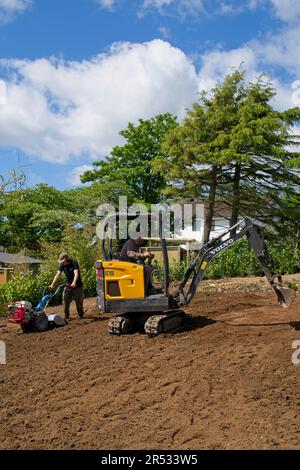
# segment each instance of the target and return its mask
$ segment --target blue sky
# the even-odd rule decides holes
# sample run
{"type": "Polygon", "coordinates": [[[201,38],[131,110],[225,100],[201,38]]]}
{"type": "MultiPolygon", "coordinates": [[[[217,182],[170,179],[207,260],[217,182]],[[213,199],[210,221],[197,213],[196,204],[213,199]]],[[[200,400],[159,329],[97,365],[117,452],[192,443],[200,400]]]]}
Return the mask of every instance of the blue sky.
{"type": "Polygon", "coordinates": [[[0,0],[0,173],[5,175],[21,161],[27,175],[29,185],[46,182],[60,188],[71,187],[78,184],[78,174],[91,166],[93,160],[105,157],[114,145],[121,143],[118,133],[130,121],[135,122],[140,118],[148,118],[158,113],[169,111],[182,118],[187,107],[197,100],[197,93],[203,89],[209,90],[229,72],[243,62],[250,81],[263,72],[269,74],[279,92],[275,104],[279,108],[299,105],[300,73],[300,0],[85,0],[0,0]]]}

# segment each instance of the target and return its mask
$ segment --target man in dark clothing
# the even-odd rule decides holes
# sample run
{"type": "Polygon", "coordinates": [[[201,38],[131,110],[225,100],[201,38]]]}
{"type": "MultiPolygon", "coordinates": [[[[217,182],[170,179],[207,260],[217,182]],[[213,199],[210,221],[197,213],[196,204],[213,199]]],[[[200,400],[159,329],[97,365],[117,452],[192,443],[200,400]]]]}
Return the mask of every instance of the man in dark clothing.
{"type": "Polygon", "coordinates": [[[144,261],[147,259],[153,259],[154,255],[150,252],[148,251],[144,253],[139,253],[139,247],[141,246],[142,242],[142,241],[141,237],[139,237],[135,239],[129,239],[124,245],[120,253],[120,260],[122,261],[131,262],[135,262],[139,260],[144,261]]]}
{"type": "Polygon", "coordinates": [[[62,253],[59,257],[59,261],[60,265],[59,269],[50,286],[49,285],[50,289],[53,289],[56,283],[60,278],[63,272],[67,278],[68,284],[65,288],[63,294],[63,305],[64,309],[65,319],[67,321],[69,320],[70,314],[69,310],[72,300],[75,300],[76,304],[78,319],[82,319],[84,315],[83,304],[84,297],[83,292],[83,285],[81,277],[80,272],[79,266],[77,261],[71,259],[66,253],[62,253]]]}
{"type": "Polygon", "coordinates": [[[153,268],[149,265],[145,265],[144,262],[147,259],[153,259],[154,255],[149,251],[144,252],[146,253],[139,253],[139,248],[142,243],[141,237],[134,238],[129,239],[124,245],[120,253],[120,261],[130,262],[137,263],[141,262],[144,266],[145,282],[145,291],[149,294],[156,294],[157,292],[155,288],[152,285],[150,281],[153,268]]]}

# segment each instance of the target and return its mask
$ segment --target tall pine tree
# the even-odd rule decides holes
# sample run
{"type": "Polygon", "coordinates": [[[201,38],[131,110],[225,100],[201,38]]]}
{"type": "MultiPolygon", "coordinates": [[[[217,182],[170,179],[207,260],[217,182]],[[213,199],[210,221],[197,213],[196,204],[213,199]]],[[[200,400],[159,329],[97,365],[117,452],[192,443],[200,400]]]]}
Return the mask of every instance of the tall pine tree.
{"type": "Polygon", "coordinates": [[[225,78],[224,82],[213,89],[210,96],[202,92],[199,103],[194,104],[181,125],[170,131],[164,144],[168,157],[156,160],[155,164],[166,172],[169,184],[168,193],[176,197],[203,200],[207,203],[205,222],[205,241],[208,241],[216,202],[221,202],[231,208],[230,226],[235,225],[241,215],[253,216],[273,223],[287,215],[281,201],[290,194],[295,196],[299,182],[299,175],[296,168],[300,154],[293,149],[297,143],[292,134],[292,128],[300,119],[300,108],[294,108],[280,112],[274,109],[271,102],[276,93],[271,84],[260,78],[253,84],[245,83],[244,72],[236,71],[225,78]]]}

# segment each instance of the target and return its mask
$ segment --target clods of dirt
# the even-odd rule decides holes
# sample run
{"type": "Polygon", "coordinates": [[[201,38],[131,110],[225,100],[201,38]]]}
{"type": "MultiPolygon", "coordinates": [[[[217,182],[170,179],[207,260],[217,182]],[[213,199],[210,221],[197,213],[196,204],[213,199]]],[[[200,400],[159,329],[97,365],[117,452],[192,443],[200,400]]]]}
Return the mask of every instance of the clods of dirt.
{"type": "Polygon", "coordinates": [[[7,344],[7,365],[0,367],[0,449],[247,449],[300,449],[300,367],[292,363],[292,343],[300,337],[300,332],[292,326],[300,323],[300,295],[288,311],[276,305],[276,299],[272,292],[199,292],[187,312],[193,315],[183,331],[150,339],[141,333],[120,337],[110,337],[107,331],[108,317],[99,316],[94,299],[85,300],[86,316],[84,321],[75,320],[74,305],[72,313],[74,319],[65,327],[42,333],[18,334],[15,326],[1,323],[0,338],[7,344]]]}

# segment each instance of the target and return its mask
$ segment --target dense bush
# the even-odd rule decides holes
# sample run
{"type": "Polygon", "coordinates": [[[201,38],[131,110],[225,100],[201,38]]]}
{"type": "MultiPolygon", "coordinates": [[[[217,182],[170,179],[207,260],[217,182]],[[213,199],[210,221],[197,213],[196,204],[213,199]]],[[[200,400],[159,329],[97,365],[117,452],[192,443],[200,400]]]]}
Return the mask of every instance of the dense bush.
{"type": "MultiPolygon", "coordinates": [[[[216,279],[230,277],[234,277],[259,276],[263,274],[262,270],[247,240],[242,239],[230,248],[224,251],[215,257],[209,266],[205,275],[206,278],[216,279]]],[[[299,248],[276,241],[271,243],[267,241],[266,243],[280,273],[284,274],[288,273],[292,274],[298,271],[300,266],[300,252],[299,248]]],[[[181,280],[189,263],[184,261],[181,263],[174,263],[170,265],[170,280],[181,280]]]]}
{"type": "Polygon", "coordinates": [[[180,262],[174,262],[170,264],[170,273],[169,271],[170,280],[171,282],[176,280],[180,280],[183,278],[184,274],[185,273],[188,266],[188,263],[184,262],[178,263],[180,262]]]}
{"type": "MultiPolygon", "coordinates": [[[[25,300],[31,302],[35,307],[42,296],[45,289],[51,283],[55,273],[55,271],[49,271],[35,275],[30,272],[23,274],[17,274],[9,283],[0,286],[0,313],[3,313],[3,304],[10,302],[21,300],[25,300]]],[[[84,286],[84,293],[86,297],[92,297],[96,295],[96,279],[95,268],[88,269],[82,269],[81,274],[84,286]]],[[[62,279],[62,283],[66,282],[63,275],[62,279]]]]}
{"type": "Polygon", "coordinates": [[[30,272],[24,274],[17,274],[11,281],[4,285],[0,286],[0,296],[4,302],[9,302],[21,300],[25,300],[30,302],[34,305],[37,304],[43,293],[45,288],[50,284],[53,278],[53,273],[47,272],[35,275],[30,272]]]}
{"type": "MultiPolygon", "coordinates": [[[[242,239],[230,248],[219,254],[211,263],[206,273],[206,277],[209,278],[215,279],[227,277],[243,277],[252,275],[257,276],[264,274],[247,240],[246,239],[242,239]]],[[[293,273],[297,272],[300,266],[300,250],[290,245],[285,244],[282,242],[265,242],[274,260],[278,270],[281,274],[293,273]]]]}
{"type": "Polygon", "coordinates": [[[85,297],[95,297],[96,295],[96,272],[95,268],[93,268],[87,269],[85,268],[81,270],[81,274],[83,282],[84,288],[84,293],[85,297]]]}
{"type": "Polygon", "coordinates": [[[256,258],[247,241],[248,240],[241,240],[234,245],[216,256],[209,266],[205,277],[215,279],[230,277],[243,277],[251,275],[260,275],[262,271],[259,266],[256,258]]]}

